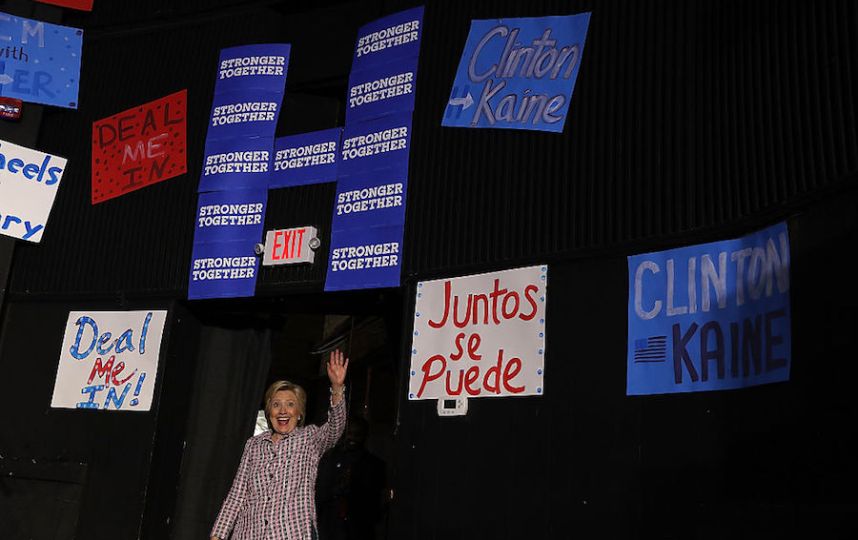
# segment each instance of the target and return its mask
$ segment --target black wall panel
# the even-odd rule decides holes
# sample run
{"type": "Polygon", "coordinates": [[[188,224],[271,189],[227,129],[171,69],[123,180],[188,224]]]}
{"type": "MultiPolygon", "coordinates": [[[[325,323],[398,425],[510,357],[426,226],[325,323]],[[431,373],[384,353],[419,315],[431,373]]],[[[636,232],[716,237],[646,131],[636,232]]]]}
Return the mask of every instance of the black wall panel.
{"type": "MultiPolygon", "coordinates": [[[[817,204],[789,220],[791,248],[792,358],[790,381],[740,390],[654,396],[626,396],[627,258],[609,256],[549,266],[546,326],[545,391],[544,396],[470,399],[466,417],[438,417],[435,401],[409,401],[401,388],[397,438],[398,463],[389,537],[418,540],[515,539],[651,539],[706,540],[719,538],[780,539],[796,537],[846,539],[858,535],[858,497],[854,489],[858,476],[853,450],[858,444],[858,410],[852,389],[858,368],[853,360],[854,337],[858,332],[858,292],[840,254],[858,241],[858,197],[854,193],[835,202],[817,204]]],[[[407,373],[410,344],[405,340],[402,373],[407,373]]]]}
{"type": "MultiPolygon", "coordinates": [[[[414,123],[404,261],[406,278],[526,261],[567,259],[602,253],[621,253],[743,231],[782,218],[811,200],[855,188],[858,160],[855,107],[858,66],[858,5],[850,1],[627,1],[615,0],[514,2],[507,1],[427,2],[414,123]],[[440,121],[471,19],[560,14],[589,10],[594,14],[566,127],[563,134],[440,128],[440,121]]],[[[306,9],[282,2],[200,3],[102,3],[101,14],[66,14],[67,22],[93,26],[85,42],[80,111],[51,109],[45,117],[39,148],[71,158],[43,244],[18,249],[11,285],[13,294],[185,294],[199,166],[218,50],[222,47],[251,42],[292,41],[293,61],[280,133],[288,133],[340,124],[351,50],[357,26],[380,15],[413,5],[411,1],[327,3],[306,9]],[[92,121],[184,87],[190,88],[188,175],[94,207],[89,204],[89,134],[92,121]]],[[[268,224],[329,224],[333,191],[330,185],[273,193],[268,224]],[[298,206],[307,219],[296,223],[289,212],[298,206]]],[[[260,293],[322,287],[323,269],[263,272],[260,293]]]]}
{"type": "Polygon", "coordinates": [[[197,341],[194,327],[180,309],[162,301],[151,301],[145,304],[90,302],[85,305],[69,303],[9,302],[6,307],[0,342],[0,379],[3,383],[0,406],[3,411],[0,438],[0,523],[13,527],[13,538],[64,538],[97,539],[138,538],[145,520],[154,534],[146,538],[165,538],[163,517],[171,512],[181,454],[184,423],[189,376],[193,371],[197,341]],[[64,330],[70,310],[101,310],[132,309],[170,309],[165,326],[151,410],[146,412],[94,411],[50,408],[64,330]],[[27,504],[41,498],[45,504],[27,504]]]}

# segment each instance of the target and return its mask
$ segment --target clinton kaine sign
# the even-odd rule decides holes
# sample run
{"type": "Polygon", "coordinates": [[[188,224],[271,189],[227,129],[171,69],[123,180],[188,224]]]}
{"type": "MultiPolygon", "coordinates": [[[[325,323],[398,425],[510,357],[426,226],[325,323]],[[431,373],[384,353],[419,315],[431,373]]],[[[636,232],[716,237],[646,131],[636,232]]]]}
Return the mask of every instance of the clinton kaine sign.
{"type": "Polygon", "coordinates": [[[562,132],[579,68],[589,23],[590,12],[576,15],[554,17],[481,20],[474,20],[459,65],[442,125],[452,127],[478,127],[533,130],[562,132]]]}

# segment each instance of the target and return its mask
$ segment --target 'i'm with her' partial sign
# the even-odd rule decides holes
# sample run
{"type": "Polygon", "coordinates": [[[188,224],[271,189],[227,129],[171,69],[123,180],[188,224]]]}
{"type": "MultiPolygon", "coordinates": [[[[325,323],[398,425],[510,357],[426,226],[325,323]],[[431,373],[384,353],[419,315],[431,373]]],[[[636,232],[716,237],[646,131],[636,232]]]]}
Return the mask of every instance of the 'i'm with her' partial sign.
{"type": "Polygon", "coordinates": [[[710,243],[629,257],[628,350],[627,395],[639,395],[730,389],[789,380],[791,358],[790,269],[789,241],[786,223],[780,224],[738,239],[710,243]]]}
{"type": "Polygon", "coordinates": [[[417,287],[409,386],[409,400],[434,399],[461,396],[465,397],[542,395],[544,391],[545,311],[547,288],[547,266],[530,267],[457,278],[420,282],[417,287]]]}

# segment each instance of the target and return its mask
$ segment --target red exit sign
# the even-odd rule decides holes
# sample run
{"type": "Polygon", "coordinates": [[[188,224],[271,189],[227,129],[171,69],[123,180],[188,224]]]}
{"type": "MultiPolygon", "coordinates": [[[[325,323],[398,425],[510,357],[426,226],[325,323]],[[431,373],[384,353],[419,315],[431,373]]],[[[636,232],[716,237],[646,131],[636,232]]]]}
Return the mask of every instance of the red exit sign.
{"type": "Polygon", "coordinates": [[[263,266],[286,264],[309,263],[314,262],[315,250],[319,245],[316,228],[309,226],[295,228],[267,231],[264,249],[263,266]]]}

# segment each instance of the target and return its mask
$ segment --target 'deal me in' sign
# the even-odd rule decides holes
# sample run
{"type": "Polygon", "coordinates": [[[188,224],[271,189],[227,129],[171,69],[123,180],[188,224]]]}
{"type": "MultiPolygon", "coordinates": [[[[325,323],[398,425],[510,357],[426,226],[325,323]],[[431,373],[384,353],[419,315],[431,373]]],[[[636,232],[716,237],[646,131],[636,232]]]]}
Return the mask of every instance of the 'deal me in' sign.
{"type": "Polygon", "coordinates": [[[66,325],[51,404],[53,408],[96,409],[150,411],[154,393],[162,337],[167,311],[81,311],[70,313],[66,325]]]}
{"type": "Polygon", "coordinates": [[[627,384],[627,395],[640,395],[730,389],[789,380],[791,352],[789,280],[789,242],[786,224],[782,223],[742,238],[628,257],[629,277],[627,384]]]}
{"type": "Polygon", "coordinates": [[[557,132],[563,131],[582,56],[591,13],[583,13],[577,15],[552,17],[493,20],[474,20],[460,62],[442,125],[452,127],[478,127],[533,130],[557,132]]]}

